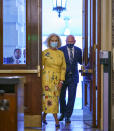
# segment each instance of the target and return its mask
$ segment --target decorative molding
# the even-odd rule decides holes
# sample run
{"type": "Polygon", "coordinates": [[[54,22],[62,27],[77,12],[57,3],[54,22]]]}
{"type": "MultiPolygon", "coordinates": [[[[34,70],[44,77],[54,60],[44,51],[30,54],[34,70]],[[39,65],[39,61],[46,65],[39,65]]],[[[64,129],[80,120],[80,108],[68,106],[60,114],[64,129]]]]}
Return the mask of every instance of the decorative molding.
{"type": "Polygon", "coordinates": [[[19,73],[24,74],[29,73],[27,74],[31,73],[29,74],[34,73],[32,74],[37,73],[38,73],[38,70],[0,70],[0,74],[3,73],[7,73],[5,74],[12,73],[10,74],[15,73],[19,73]]]}

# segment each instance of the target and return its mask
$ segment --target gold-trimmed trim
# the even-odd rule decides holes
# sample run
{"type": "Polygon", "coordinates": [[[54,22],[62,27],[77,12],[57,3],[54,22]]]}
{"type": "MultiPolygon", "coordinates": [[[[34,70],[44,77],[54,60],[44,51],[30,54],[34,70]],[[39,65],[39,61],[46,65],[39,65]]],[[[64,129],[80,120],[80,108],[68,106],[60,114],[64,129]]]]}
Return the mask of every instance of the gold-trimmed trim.
{"type": "Polygon", "coordinates": [[[38,70],[0,70],[0,73],[19,73],[23,74],[28,73],[38,73],[38,70]]]}

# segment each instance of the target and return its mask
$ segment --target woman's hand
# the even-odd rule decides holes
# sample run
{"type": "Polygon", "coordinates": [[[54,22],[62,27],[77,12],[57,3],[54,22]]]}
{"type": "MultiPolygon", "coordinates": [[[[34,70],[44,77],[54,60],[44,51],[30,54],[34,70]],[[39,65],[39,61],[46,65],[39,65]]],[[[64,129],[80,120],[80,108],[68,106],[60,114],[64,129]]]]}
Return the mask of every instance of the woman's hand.
{"type": "Polygon", "coordinates": [[[58,85],[59,89],[63,88],[62,87],[63,81],[60,81],[58,85]]]}

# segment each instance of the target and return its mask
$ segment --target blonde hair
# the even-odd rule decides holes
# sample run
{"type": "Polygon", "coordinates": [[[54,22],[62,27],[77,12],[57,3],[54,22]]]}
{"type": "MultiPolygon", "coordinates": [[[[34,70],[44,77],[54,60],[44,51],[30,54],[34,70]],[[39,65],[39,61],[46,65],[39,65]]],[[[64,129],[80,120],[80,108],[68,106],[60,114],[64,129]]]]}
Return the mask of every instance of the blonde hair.
{"type": "Polygon", "coordinates": [[[50,45],[50,41],[53,36],[56,36],[58,40],[58,44],[57,48],[59,48],[61,45],[61,40],[59,36],[57,34],[53,33],[51,34],[50,34],[46,40],[47,46],[50,47],[52,47],[50,45]]]}

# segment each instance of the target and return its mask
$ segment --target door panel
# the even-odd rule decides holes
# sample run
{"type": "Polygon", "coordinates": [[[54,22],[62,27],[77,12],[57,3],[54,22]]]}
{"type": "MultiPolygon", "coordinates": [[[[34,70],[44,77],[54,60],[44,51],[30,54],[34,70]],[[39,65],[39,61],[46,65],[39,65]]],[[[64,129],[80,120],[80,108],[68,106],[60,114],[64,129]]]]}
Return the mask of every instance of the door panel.
{"type": "Polygon", "coordinates": [[[82,84],[83,88],[83,99],[84,119],[85,123],[91,126],[96,127],[94,126],[100,127],[101,109],[101,88],[100,90],[101,84],[100,86],[101,78],[101,74],[99,54],[101,47],[101,7],[101,2],[97,0],[84,0],[83,3],[83,63],[82,70],[83,80],[82,84]]]}
{"type": "Polygon", "coordinates": [[[100,62],[99,53],[101,49],[101,1],[97,0],[96,1],[96,11],[97,9],[96,14],[96,33],[97,31],[96,36],[96,48],[97,46],[96,51],[96,60],[97,58],[96,63],[96,68],[97,66],[96,73],[96,80],[97,94],[97,125],[99,129],[100,127],[101,121],[100,123],[101,117],[101,69],[100,62]]]}
{"type": "MultiPolygon", "coordinates": [[[[25,76],[26,80],[24,90],[24,96],[25,114],[25,127],[36,127],[40,126],[41,128],[41,76],[39,76],[39,75],[41,71],[39,70],[41,66],[41,62],[42,46],[41,42],[42,44],[41,19],[41,0],[27,0],[26,7],[26,64],[20,65],[22,64],[16,64],[4,65],[3,62],[3,28],[0,28],[0,76],[25,76]]],[[[3,27],[3,17],[1,17],[2,15],[0,15],[0,23],[0,27],[3,27]]],[[[0,4],[0,14],[2,14],[1,13],[3,9],[2,4],[0,4]]],[[[4,1],[2,0],[0,3],[1,3],[4,1]]]]}
{"type": "Polygon", "coordinates": [[[82,87],[83,89],[83,114],[84,122],[89,125],[95,127],[96,125],[96,73],[95,75],[96,69],[95,63],[96,59],[95,44],[95,34],[96,36],[95,28],[95,24],[96,16],[95,11],[96,4],[95,0],[84,0],[83,5],[83,13],[84,11],[83,18],[84,18],[83,21],[84,24],[83,29],[83,63],[82,71],[83,79],[82,87]]]}

